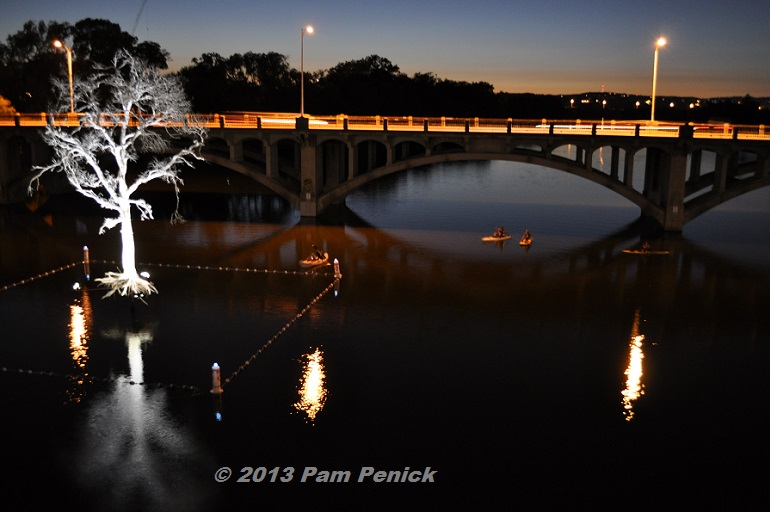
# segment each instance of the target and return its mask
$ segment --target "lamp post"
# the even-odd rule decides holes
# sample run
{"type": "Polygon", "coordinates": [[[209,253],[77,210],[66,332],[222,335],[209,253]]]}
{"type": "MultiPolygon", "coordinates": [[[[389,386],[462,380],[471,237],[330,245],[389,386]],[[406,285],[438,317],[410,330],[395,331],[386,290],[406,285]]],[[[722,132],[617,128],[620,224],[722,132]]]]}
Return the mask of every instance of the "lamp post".
{"type": "Polygon", "coordinates": [[[655,111],[656,89],[657,78],[658,56],[659,48],[666,44],[666,38],[660,37],[656,42],[654,57],[653,80],[652,88],[651,109],[651,121],[655,121],[655,111]]]}
{"type": "Polygon", "coordinates": [[[302,28],[301,33],[301,98],[300,117],[304,117],[304,37],[305,33],[312,34],[314,30],[312,26],[308,25],[308,26],[302,28]]]}
{"type": "Polygon", "coordinates": [[[63,48],[67,51],[68,74],[69,79],[70,101],[70,112],[74,114],[74,98],[73,85],[72,62],[72,52],[70,48],[65,45],[59,40],[54,40],[53,45],[57,48],[63,48]]]}

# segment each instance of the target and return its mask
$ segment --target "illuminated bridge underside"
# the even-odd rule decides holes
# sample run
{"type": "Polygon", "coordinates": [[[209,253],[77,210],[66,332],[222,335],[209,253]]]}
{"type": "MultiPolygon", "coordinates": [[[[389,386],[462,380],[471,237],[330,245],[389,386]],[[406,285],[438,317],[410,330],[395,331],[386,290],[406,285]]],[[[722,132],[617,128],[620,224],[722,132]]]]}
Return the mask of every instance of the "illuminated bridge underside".
{"type": "Polygon", "coordinates": [[[768,141],[718,140],[677,137],[644,137],[548,134],[509,134],[435,132],[391,133],[379,130],[342,132],[332,130],[280,131],[213,129],[205,156],[207,160],[252,177],[300,208],[301,215],[312,217],[321,213],[331,204],[343,202],[347,195],[364,185],[384,176],[442,162],[496,160],[520,162],[556,169],[584,178],[614,191],[640,207],[641,213],[655,220],[667,231],[681,231],[685,224],[704,212],[740,195],[770,184],[770,145],[768,141]],[[713,152],[714,165],[707,168],[701,163],[706,152],[713,152]],[[600,170],[593,165],[600,149],[605,163],[600,170]],[[645,154],[643,168],[634,168],[636,154],[645,154]]]}

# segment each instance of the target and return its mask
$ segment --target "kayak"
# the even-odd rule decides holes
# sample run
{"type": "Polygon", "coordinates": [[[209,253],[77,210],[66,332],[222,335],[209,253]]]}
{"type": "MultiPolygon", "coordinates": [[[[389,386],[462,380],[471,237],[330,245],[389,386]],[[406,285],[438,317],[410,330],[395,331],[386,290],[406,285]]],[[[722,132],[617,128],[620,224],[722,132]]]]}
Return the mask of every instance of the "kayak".
{"type": "Polygon", "coordinates": [[[532,244],[533,240],[532,238],[527,238],[529,239],[521,239],[519,243],[519,245],[524,246],[529,246],[532,244]]]}
{"type": "Polygon", "coordinates": [[[630,249],[623,249],[622,253],[623,252],[628,254],[649,255],[665,255],[670,254],[670,251],[664,250],[648,250],[640,249],[636,250],[630,249]]]}
{"type": "Polygon", "coordinates": [[[314,257],[312,256],[302,260],[298,263],[303,267],[313,267],[326,264],[328,261],[328,252],[324,252],[324,257],[320,258],[316,256],[314,257]]]}
{"type": "Polygon", "coordinates": [[[482,241],[485,242],[496,242],[505,241],[511,239],[511,235],[497,236],[491,235],[493,236],[490,236],[482,237],[482,241]]]}

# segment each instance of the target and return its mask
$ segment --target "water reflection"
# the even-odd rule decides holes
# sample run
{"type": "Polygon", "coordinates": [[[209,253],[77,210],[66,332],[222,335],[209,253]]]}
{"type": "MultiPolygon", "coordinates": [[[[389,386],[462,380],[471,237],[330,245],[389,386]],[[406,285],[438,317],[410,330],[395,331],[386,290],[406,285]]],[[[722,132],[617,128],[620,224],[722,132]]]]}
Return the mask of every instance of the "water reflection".
{"type": "Polygon", "coordinates": [[[70,306],[69,339],[69,349],[78,376],[78,380],[70,380],[71,384],[67,391],[68,403],[78,403],[85,395],[83,384],[87,376],[86,365],[88,361],[88,351],[93,323],[93,313],[88,290],[83,288],[80,296],[70,306]]]}
{"type": "Polygon", "coordinates": [[[303,354],[303,374],[300,380],[299,391],[300,400],[293,405],[298,411],[305,412],[310,422],[313,423],[317,415],[324,407],[327,396],[327,390],[325,386],[325,380],[326,376],[323,361],[323,353],[318,347],[312,354],[303,354]]]}
{"type": "Polygon", "coordinates": [[[642,347],[645,336],[641,334],[639,330],[640,318],[640,313],[638,308],[635,313],[635,316],[630,337],[628,365],[624,373],[626,377],[625,387],[621,393],[623,397],[622,403],[624,409],[623,413],[626,421],[631,421],[634,416],[633,406],[635,401],[644,394],[644,386],[642,382],[643,368],[642,364],[644,356],[642,347]]]}
{"type": "Polygon", "coordinates": [[[193,486],[190,460],[198,457],[196,445],[185,428],[168,412],[167,391],[163,388],[156,389],[143,385],[144,373],[143,353],[146,345],[154,340],[154,325],[136,325],[128,329],[115,328],[103,333],[105,337],[122,340],[127,348],[128,375],[120,375],[112,384],[110,390],[93,399],[81,429],[81,445],[77,454],[79,475],[82,486],[93,491],[102,510],[197,510],[203,507],[199,490],[193,486]]]}

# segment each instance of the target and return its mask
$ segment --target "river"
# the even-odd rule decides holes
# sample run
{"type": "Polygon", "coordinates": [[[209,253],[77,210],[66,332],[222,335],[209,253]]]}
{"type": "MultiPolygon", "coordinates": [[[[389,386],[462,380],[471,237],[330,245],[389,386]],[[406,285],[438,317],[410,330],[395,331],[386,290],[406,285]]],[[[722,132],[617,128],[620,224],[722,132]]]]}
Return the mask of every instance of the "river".
{"type": "Polygon", "coordinates": [[[705,505],[744,509],[766,502],[770,381],[770,189],[753,192],[692,220],[681,235],[653,236],[650,247],[666,254],[638,255],[622,251],[641,247],[637,208],[604,188],[562,173],[524,164],[493,162],[437,165],[381,180],[347,197],[346,205],[311,223],[277,197],[255,194],[182,193],[183,224],[170,225],[164,192],[155,192],[156,220],[136,223],[138,268],[149,272],[159,292],[141,301],[104,296],[93,279],[119,265],[119,233],[98,234],[101,213],[79,197],[54,197],[35,214],[14,206],[0,209],[0,356],[4,427],[3,462],[9,511],[68,506],[82,510],[219,510],[244,506],[261,510],[521,510],[695,508],[705,505]],[[298,265],[315,244],[339,261],[342,278],[335,287],[333,266],[307,271],[298,265]],[[481,243],[500,224],[513,234],[512,244],[481,243]],[[212,394],[212,364],[221,367],[222,395],[212,394]],[[535,236],[529,249],[515,242],[526,228],[535,236]],[[82,264],[84,246],[90,248],[90,281],[82,264]]]}

